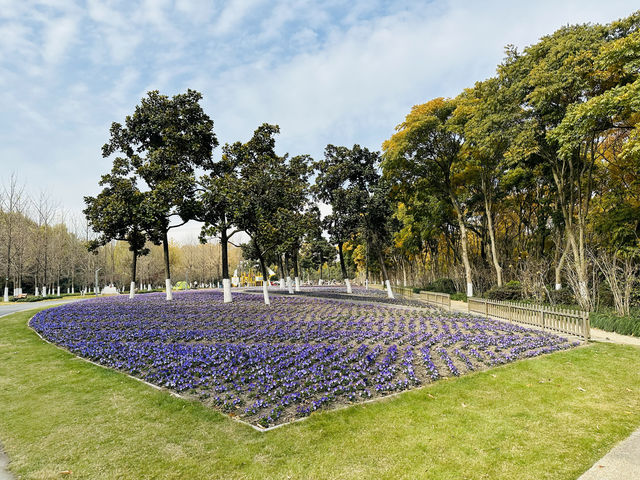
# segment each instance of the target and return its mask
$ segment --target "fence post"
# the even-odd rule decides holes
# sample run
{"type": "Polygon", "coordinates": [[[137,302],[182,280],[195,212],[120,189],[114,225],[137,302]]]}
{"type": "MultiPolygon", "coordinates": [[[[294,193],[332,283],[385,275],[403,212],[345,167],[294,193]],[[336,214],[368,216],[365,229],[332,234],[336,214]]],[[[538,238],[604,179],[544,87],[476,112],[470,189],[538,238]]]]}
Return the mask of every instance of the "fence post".
{"type": "Polygon", "coordinates": [[[484,300],[485,306],[485,315],[487,319],[489,315],[488,314],[488,300],[484,300]]]}
{"type": "Polygon", "coordinates": [[[543,305],[541,305],[540,308],[541,326],[544,330],[545,328],[545,310],[543,305]]]}
{"type": "Polygon", "coordinates": [[[582,313],[582,322],[583,336],[586,342],[590,340],[590,329],[589,312],[586,311],[582,313]]]}

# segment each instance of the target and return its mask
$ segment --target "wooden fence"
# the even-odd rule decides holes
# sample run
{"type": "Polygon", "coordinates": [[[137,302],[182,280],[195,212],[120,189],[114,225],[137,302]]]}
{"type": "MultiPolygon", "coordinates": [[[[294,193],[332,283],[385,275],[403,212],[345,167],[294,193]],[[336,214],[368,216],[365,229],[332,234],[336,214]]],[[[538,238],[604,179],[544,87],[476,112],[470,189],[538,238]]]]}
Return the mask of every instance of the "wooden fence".
{"type": "Polygon", "coordinates": [[[480,313],[488,317],[494,317],[538,327],[556,332],[579,336],[586,340],[590,339],[590,330],[589,313],[585,311],[567,309],[556,307],[533,305],[511,302],[489,300],[473,297],[468,299],[468,312],[480,313]]]}
{"type": "Polygon", "coordinates": [[[450,296],[451,295],[437,292],[422,291],[419,293],[415,293],[412,288],[407,287],[391,286],[393,292],[406,298],[415,298],[448,310],[451,310],[451,303],[450,296]]]}

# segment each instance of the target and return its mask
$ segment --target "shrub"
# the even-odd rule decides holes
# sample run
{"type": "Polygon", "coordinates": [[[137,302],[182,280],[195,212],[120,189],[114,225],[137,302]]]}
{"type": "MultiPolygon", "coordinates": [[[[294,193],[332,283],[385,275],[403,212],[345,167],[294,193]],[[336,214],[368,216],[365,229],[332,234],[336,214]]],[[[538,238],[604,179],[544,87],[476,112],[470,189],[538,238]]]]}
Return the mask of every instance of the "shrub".
{"type": "Polygon", "coordinates": [[[631,335],[640,337],[640,312],[635,311],[629,316],[622,317],[610,312],[594,312],[590,313],[590,318],[591,326],[607,331],[614,332],[624,335],[631,335]]]}
{"type": "Polygon", "coordinates": [[[467,302],[467,295],[464,293],[454,293],[449,295],[451,300],[467,302]]]}
{"type": "Polygon", "coordinates": [[[564,287],[559,290],[556,290],[552,288],[549,289],[549,293],[551,298],[551,303],[555,305],[574,305],[577,303],[574,295],[571,289],[567,287],[564,287]]]}
{"type": "Polygon", "coordinates": [[[442,293],[453,294],[457,291],[453,280],[449,278],[440,278],[430,283],[426,286],[425,290],[442,293]]]}
{"type": "Polygon", "coordinates": [[[523,295],[522,292],[522,288],[520,282],[516,281],[511,281],[501,287],[495,287],[491,289],[486,292],[486,298],[493,300],[522,300],[523,295]]]}

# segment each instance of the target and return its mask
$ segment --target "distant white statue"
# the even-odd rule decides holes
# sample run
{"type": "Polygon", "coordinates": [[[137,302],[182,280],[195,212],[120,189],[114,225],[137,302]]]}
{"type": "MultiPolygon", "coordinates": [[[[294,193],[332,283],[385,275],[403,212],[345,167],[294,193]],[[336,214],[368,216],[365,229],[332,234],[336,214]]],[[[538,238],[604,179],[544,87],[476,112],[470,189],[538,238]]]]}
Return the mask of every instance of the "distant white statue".
{"type": "Polygon", "coordinates": [[[119,293],[116,287],[112,284],[108,286],[106,286],[104,287],[101,292],[102,295],[109,294],[117,294],[119,293]]]}

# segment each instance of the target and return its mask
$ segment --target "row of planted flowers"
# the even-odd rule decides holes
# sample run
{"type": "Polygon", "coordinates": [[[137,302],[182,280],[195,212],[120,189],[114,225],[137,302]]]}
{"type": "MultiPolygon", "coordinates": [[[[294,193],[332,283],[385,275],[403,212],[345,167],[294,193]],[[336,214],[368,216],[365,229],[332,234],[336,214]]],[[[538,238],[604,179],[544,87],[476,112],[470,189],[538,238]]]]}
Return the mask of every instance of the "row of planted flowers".
{"type": "Polygon", "coordinates": [[[84,358],[124,371],[150,382],[199,399],[224,411],[263,427],[279,424],[323,408],[347,404],[407,389],[448,376],[452,376],[574,346],[562,337],[490,319],[446,314],[433,309],[407,310],[376,304],[352,303],[327,299],[275,296],[271,306],[264,306],[260,295],[237,294],[233,304],[224,304],[220,293],[209,291],[176,293],[174,302],[166,302],[162,294],[141,296],[134,299],[112,297],[69,304],[40,312],[31,320],[31,326],[45,338],[84,358]]]}

